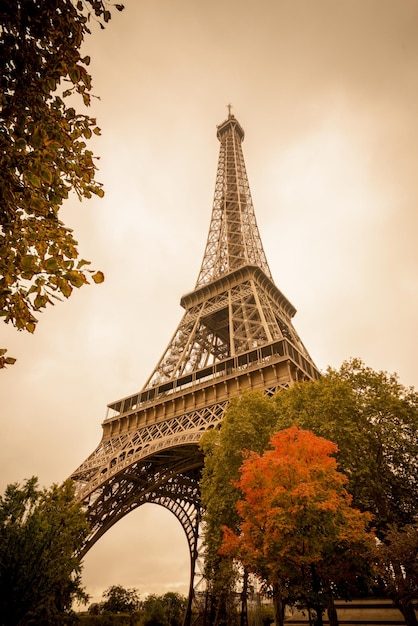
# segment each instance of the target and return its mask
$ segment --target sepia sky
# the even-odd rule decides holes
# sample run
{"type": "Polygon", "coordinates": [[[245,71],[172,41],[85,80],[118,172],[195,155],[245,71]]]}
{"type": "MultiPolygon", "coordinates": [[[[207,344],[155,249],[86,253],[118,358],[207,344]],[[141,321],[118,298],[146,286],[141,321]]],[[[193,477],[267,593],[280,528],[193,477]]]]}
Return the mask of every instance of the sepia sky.
{"type": "MultiPolygon", "coordinates": [[[[180,297],[193,289],[200,268],[210,221],[218,154],[216,126],[226,118],[228,102],[246,133],[243,149],[259,229],[275,283],[298,310],[293,323],[320,371],[357,356],[373,369],[397,372],[403,385],[417,386],[418,244],[418,0],[125,0],[125,12],[116,12],[104,32],[95,27],[83,50],[92,57],[93,92],[98,95],[89,112],[97,117],[103,135],[92,142],[106,194],[103,200],[67,201],[62,219],[74,229],[81,255],[106,274],[105,284],[81,288],[69,299],[44,312],[33,337],[4,325],[0,330],[1,342],[18,361],[0,375],[1,400],[0,487],[36,475],[44,486],[66,479],[98,445],[107,404],[141,389],[181,319],[180,297]]],[[[189,573],[188,549],[183,529],[171,513],[155,505],[145,505],[118,523],[87,553],[83,580],[94,600],[112,583],[137,588],[143,598],[148,593],[187,592],[189,573]]]]}

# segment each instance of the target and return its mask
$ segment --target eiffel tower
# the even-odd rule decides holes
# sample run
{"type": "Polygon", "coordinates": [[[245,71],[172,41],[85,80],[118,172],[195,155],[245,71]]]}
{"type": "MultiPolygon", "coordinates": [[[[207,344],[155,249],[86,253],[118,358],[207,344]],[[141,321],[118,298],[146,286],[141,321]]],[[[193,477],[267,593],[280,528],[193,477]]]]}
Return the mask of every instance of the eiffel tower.
{"type": "Polygon", "coordinates": [[[199,561],[199,527],[202,512],[200,501],[199,482],[203,459],[198,443],[204,431],[219,426],[230,400],[250,390],[260,390],[270,395],[294,382],[316,379],[319,373],[292,324],[295,308],[274,284],[259,235],[242,150],[244,131],[229,107],[228,118],[216,128],[220,149],[212,214],[206,248],[195,288],[180,299],[184,314],[164,353],[141,391],[108,405],[108,415],[102,425],[103,431],[99,445],[70,477],[75,481],[77,498],[85,505],[91,525],[91,532],[82,550],[81,557],[117,522],[136,508],[146,503],[156,503],[170,510],[177,518],[185,531],[190,552],[190,594],[185,624],[191,624],[191,605],[199,561]]]}

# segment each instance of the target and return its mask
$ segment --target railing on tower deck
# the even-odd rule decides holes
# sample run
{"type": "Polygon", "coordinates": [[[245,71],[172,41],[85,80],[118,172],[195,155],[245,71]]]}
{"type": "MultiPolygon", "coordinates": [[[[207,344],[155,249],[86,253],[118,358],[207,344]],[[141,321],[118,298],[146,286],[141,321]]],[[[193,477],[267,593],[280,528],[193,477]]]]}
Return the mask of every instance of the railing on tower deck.
{"type": "Polygon", "coordinates": [[[258,369],[269,362],[277,362],[289,359],[302,370],[308,379],[314,380],[319,378],[320,374],[313,364],[309,361],[286,339],[278,341],[254,348],[254,349],[218,362],[206,367],[199,369],[177,378],[162,382],[155,386],[122,399],[108,405],[108,410],[105,422],[110,421],[123,415],[148,406],[163,398],[176,393],[180,393],[216,380],[222,377],[232,377],[240,373],[244,370],[258,369]]]}

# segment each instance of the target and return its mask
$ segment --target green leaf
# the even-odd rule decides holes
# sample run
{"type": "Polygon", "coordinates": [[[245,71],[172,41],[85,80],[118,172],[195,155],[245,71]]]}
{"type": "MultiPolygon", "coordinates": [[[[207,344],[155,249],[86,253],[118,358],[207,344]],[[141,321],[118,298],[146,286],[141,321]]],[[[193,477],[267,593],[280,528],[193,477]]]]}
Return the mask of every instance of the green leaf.
{"type": "Polygon", "coordinates": [[[74,270],[69,272],[65,275],[65,278],[67,278],[73,286],[78,288],[82,286],[82,285],[86,283],[86,280],[83,274],[79,272],[74,270]]]}
{"type": "Polygon", "coordinates": [[[42,184],[40,179],[37,175],[30,171],[26,171],[24,174],[27,180],[34,186],[38,188],[40,188],[42,184]]]}
{"type": "Polygon", "coordinates": [[[104,282],[105,278],[103,272],[99,271],[96,272],[96,273],[92,275],[92,277],[93,281],[97,284],[104,282]]]}
{"type": "MultiPolygon", "coordinates": [[[[54,139],[50,139],[45,142],[45,145],[53,151],[54,151],[58,150],[61,146],[60,142],[54,139]]],[[[52,154],[52,151],[51,153],[50,150],[48,152],[52,154]]]]}
{"type": "Polygon", "coordinates": [[[80,78],[80,72],[78,68],[76,67],[69,69],[69,74],[70,78],[73,83],[73,84],[77,84],[79,82],[80,78]]]}
{"type": "Polygon", "coordinates": [[[16,140],[15,144],[16,148],[20,150],[24,150],[25,149],[27,145],[25,140],[24,138],[20,138],[16,140]]]}
{"type": "Polygon", "coordinates": [[[43,213],[45,208],[45,204],[40,197],[33,197],[31,201],[31,209],[32,207],[34,213],[38,215],[43,213]]]}
{"type": "Polygon", "coordinates": [[[77,269],[81,269],[81,268],[86,265],[90,265],[91,263],[91,262],[84,259],[82,259],[78,262],[76,270],[77,269]]]}
{"type": "Polygon", "coordinates": [[[59,267],[59,266],[56,259],[52,257],[51,257],[47,259],[46,260],[43,265],[46,270],[51,271],[57,270],[59,267]]]}
{"type": "Polygon", "coordinates": [[[32,146],[36,148],[38,148],[42,147],[45,133],[38,127],[36,127],[33,133],[30,141],[32,146]]]}
{"type": "MultiPolygon", "coordinates": [[[[86,71],[82,71],[81,73],[81,77],[82,81],[87,88],[88,89],[92,88],[91,87],[91,77],[86,71]]],[[[83,67],[82,69],[84,69],[83,67]]]]}
{"type": "Polygon", "coordinates": [[[36,271],[38,268],[37,262],[37,258],[33,255],[25,255],[22,259],[21,266],[24,271],[29,272],[36,271]]]}
{"type": "Polygon", "coordinates": [[[63,295],[67,298],[71,295],[72,291],[72,287],[71,286],[67,280],[61,278],[58,285],[60,290],[63,295]]]}
{"type": "Polygon", "coordinates": [[[48,297],[45,295],[38,294],[34,301],[34,307],[37,309],[41,308],[45,306],[48,300],[48,297]]]}
{"type": "MultiPolygon", "coordinates": [[[[8,365],[12,365],[16,362],[16,358],[10,357],[6,357],[4,356],[8,350],[4,349],[0,349],[0,369],[4,368],[8,365]]],[[[0,501],[1,503],[1,498],[0,501]]]]}
{"type": "Polygon", "coordinates": [[[47,168],[42,168],[40,172],[42,178],[46,183],[51,184],[53,181],[53,175],[51,171],[47,168]]]}

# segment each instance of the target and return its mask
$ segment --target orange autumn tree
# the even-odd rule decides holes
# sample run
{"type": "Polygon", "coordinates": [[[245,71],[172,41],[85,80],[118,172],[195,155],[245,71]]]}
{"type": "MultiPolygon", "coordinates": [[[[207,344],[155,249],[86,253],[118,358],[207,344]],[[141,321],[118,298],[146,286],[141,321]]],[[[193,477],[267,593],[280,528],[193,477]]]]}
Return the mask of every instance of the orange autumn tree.
{"type": "Polygon", "coordinates": [[[272,589],[277,623],[282,624],[284,603],[299,603],[313,611],[316,624],[322,624],[322,614],[327,607],[330,624],[338,624],[333,598],[340,588],[348,589],[356,583],[368,567],[367,555],[374,542],[374,535],[366,530],[372,516],[350,507],[351,498],[346,489],[347,477],[338,471],[334,456],[338,447],[331,442],[295,426],[274,434],[270,440],[270,448],[261,455],[249,453],[240,470],[241,478],[236,484],[243,496],[236,506],[241,520],[239,535],[225,526],[221,552],[234,557],[272,589]]]}

